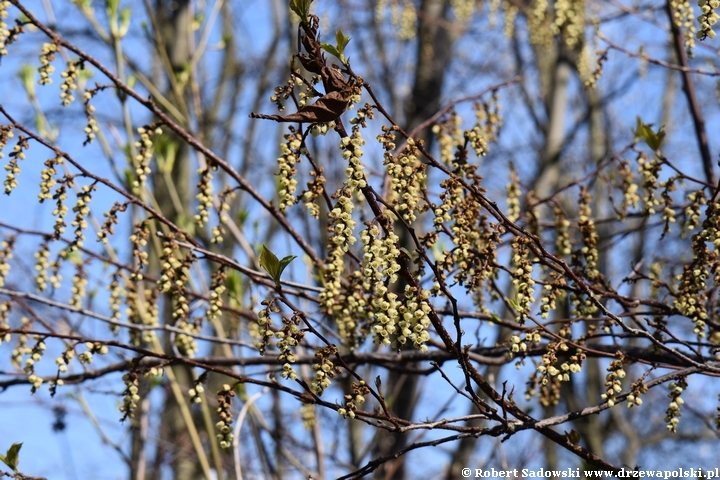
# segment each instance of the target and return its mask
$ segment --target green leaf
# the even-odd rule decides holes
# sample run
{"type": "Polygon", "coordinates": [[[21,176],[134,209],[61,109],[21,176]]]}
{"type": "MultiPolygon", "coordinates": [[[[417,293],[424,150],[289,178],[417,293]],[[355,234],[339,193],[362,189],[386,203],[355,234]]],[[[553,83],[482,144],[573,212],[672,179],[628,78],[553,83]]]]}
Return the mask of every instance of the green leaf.
{"type": "Polygon", "coordinates": [[[565,432],[566,439],[571,443],[575,445],[578,445],[580,441],[580,434],[575,430],[573,429],[569,432],[565,432]]]}
{"type": "Polygon", "coordinates": [[[242,276],[235,270],[231,270],[227,273],[226,286],[231,308],[239,308],[242,304],[243,291],[242,276]]]}
{"type": "Polygon", "coordinates": [[[336,47],[331,44],[325,43],[321,43],[321,48],[325,51],[338,58],[340,58],[342,54],[338,50],[336,47]]]}
{"type": "Polygon", "coordinates": [[[345,48],[349,42],[351,38],[347,36],[345,36],[343,32],[339,29],[336,32],[336,42],[338,51],[342,54],[343,53],[345,48]]]}
{"type": "Polygon", "coordinates": [[[289,7],[293,12],[297,14],[303,24],[307,24],[309,13],[311,0],[290,0],[289,7]]]}
{"type": "Polygon", "coordinates": [[[119,28],[118,35],[120,38],[124,37],[127,33],[129,29],[131,21],[131,9],[128,7],[126,7],[121,10],[120,15],[121,22],[119,28]]]}
{"type": "Polygon", "coordinates": [[[109,14],[113,16],[117,15],[117,13],[119,5],[119,0],[106,0],[107,10],[109,14]]]}
{"type": "Polygon", "coordinates": [[[522,310],[519,304],[516,300],[512,299],[506,298],[506,300],[509,306],[514,310],[519,313],[521,313],[522,310]]]}
{"type": "Polygon", "coordinates": [[[0,454],[0,460],[4,463],[15,472],[17,473],[17,466],[19,462],[19,452],[23,444],[21,443],[13,443],[11,447],[7,451],[5,455],[0,454]]]}
{"type": "Polygon", "coordinates": [[[344,54],[344,50],[350,40],[350,37],[344,35],[344,33],[340,30],[336,30],[336,46],[326,43],[321,43],[321,48],[325,51],[338,58],[343,64],[347,64],[347,60],[344,54]]]}
{"type": "Polygon", "coordinates": [[[657,151],[660,147],[666,135],[662,126],[656,133],[652,129],[653,124],[644,124],[640,118],[641,117],[636,117],[636,129],[634,133],[636,137],[643,140],[653,151],[657,151]]]}
{"type": "Polygon", "coordinates": [[[287,256],[280,260],[278,258],[275,254],[264,245],[263,245],[259,260],[261,265],[273,279],[277,288],[280,289],[280,279],[283,271],[296,256],[293,255],[287,256]]]}
{"type": "Polygon", "coordinates": [[[36,94],[35,85],[35,77],[36,67],[29,64],[23,64],[18,70],[18,74],[25,89],[28,95],[31,99],[35,98],[36,94]]]}

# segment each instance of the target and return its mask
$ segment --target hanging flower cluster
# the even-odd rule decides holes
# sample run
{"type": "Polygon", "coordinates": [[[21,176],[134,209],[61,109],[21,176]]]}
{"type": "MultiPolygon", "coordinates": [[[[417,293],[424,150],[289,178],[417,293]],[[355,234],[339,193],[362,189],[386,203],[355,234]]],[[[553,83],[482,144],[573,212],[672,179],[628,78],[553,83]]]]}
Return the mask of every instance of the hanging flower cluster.
{"type": "Polygon", "coordinates": [[[144,185],[151,171],[149,166],[154,152],[154,145],[151,137],[162,134],[162,130],[154,125],[146,125],[137,129],[137,133],[140,135],[140,139],[134,145],[137,150],[134,167],[135,179],[132,185],[136,192],[140,192],[140,187],[144,185]]]}
{"type": "MultiPolygon", "coordinates": [[[[691,58],[694,56],[693,51],[695,44],[696,33],[694,13],[689,0],[671,0],[670,4],[673,14],[673,21],[677,27],[682,29],[684,36],[684,42],[687,56],[691,58]]],[[[699,17],[698,20],[701,24],[702,29],[702,21],[699,17]]],[[[701,2],[697,3],[702,7],[701,2]]]]}
{"type": "MultiPolygon", "coordinates": [[[[439,122],[432,127],[432,132],[437,139],[439,147],[439,157],[446,165],[451,166],[455,157],[454,152],[456,147],[462,145],[463,139],[463,132],[461,128],[462,122],[462,118],[452,109],[443,121],[439,122]]],[[[394,143],[392,149],[394,151],[394,143]]]]}
{"type": "Polygon", "coordinates": [[[315,376],[310,387],[314,394],[321,396],[331,383],[331,379],[342,372],[340,368],[335,366],[330,357],[337,354],[338,350],[333,346],[331,347],[324,347],[316,349],[315,356],[317,361],[312,367],[315,372],[315,376]]]}
{"type": "Polygon", "coordinates": [[[355,413],[358,407],[362,405],[365,401],[365,396],[369,394],[370,390],[365,381],[361,380],[360,382],[351,382],[351,393],[344,396],[344,406],[337,410],[338,414],[346,418],[355,418],[355,413]]]}
{"type": "Polygon", "coordinates": [[[283,326],[282,330],[274,333],[277,340],[276,345],[280,352],[278,356],[278,361],[285,362],[283,365],[282,377],[295,381],[298,377],[292,366],[296,359],[293,349],[298,346],[304,337],[305,333],[299,327],[301,322],[299,312],[294,312],[291,318],[282,317],[283,326]]]}
{"type": "Polygon", "coordinates": [[[296,200],[294,195],[297,189],[297,170],[295,166],[300,160],[301,157],[302,137],[299,133],[293,131],[285,136],[285,142],[280,144],[281,156],[277,159],[279,171],[277,175],[279,178],[280,187],[279,196],[279,209],[283,211],[294,204],[296,200]]]}
{"type": "Polygon", "coordinates": [[[700,8],[702,13],[697,19],[700,24],[700,29],[696,35],[698,39],[703,40],[707,38],[713,39],[717,33],[713,30],[713,26],[717,23],[720,18],[716,11],[720,6],[720,0],[698,0],[698,5],[700,8]]]}
{"type": "Polygon", "coordinates": [[[684,403],[684,401],[681,396],[682,392],[686,389],[688,385],[685,378],[681,378],[676,382],[671,382],[668,386],[669,393],[668,396],[671,400],[666,411],[666,415],[665,419],[667,429],[673,433],[676,433],[680,418],[681,417],[680,408],[684,403]]]}
{"type": "Polygon", "coordinates": [[[58,46],[54,43],[44,43],[42,47],[42,52],[39,57],[40,59],[41,65],[38,69],[40,75],[39,84],[42,85],[53,83],[51,76],[55,69],[55,67],[51,64],[55,59],[55,55],[58,51],[58,46]]]}
{"type": "Polygon", "coordinates": [[[0,287],[5,286],[5,280],[10,270],[10,261],[13,257],[13,250],[16,238],[14,235],[8,235],[0,244],[0,287]]]}
{"type": "Polygon", "coordinates": [[[232,387],[228,384],[223,384],[222,389],[217,392],[218,402],[218,406],[216,410],[220,419],[216,424],[216,428],[218,429],[218,433],[216,436],[219,441],[219,446],[224,449],[232,446],[234,435],[232,432],[232,425],[233,421],[231,409],[232,403],[235,393],[232,387]]]}
{"type": "MultiPolygon", "coordinates": [[[[18,160],[24,160],[26,157],[24,151],[29,149],[28,139],[21,135],[18,140],[12,151],[9,155],[10,159],[8,163],[5,167],[6,172],[6,178],[4,182],[5,194],[8,195],[16,188],[18,184],[17,177],[21,171],[18,160]]],[[[6,134],[6,138],[12,138],[12,133],[11,131],[6,134]]]]}
{"type": "Polygon", "coordinates": [[[68,61],[66,70],[61,73],[63,81],[60,87],[61,92],[60,97],[62,100],[62,106],[68,106],[75,100],[75,98],[72,92],[78,88],[77,84],[78,74],[78,67],[82,65],[81,61],[68,61]]]}
{"type": "Polygon", "coordinates": [[[395,158],[391,152],[386,150],[384,164],[391,179],[391,189],[392,193],[389,200],[394,203],[395,209],[406,223],[411,223],[415,221],[419,212],[425,210],[418,205],[423,195],[422,191],[425,186],[426,178],[426,165],[419,160],[420,153],[413,139],[408,139],[408,146],[395,158]]]}
{"type": "Polygon", "coordinates": [[[601,396],[602,400],[607,402],[608,407],[612,407],[615,405],[617,396],[622,392],[622,380],[626,375],[624,368],[624,366],[627,362],[620,351],[616,354],[619,358],[612,361],[607,369],[608,372],[605,383],[606,390],[601,396]]]}
{"type": "Polygon", "coordinates": [[[561,34],[564,41],[567,47],[571,48],[583,41],[585,22],[586,0],[557,0],[555,3],[555,15],[552,27],[553,31],[556,35],[561,34]]]}
{"type": "MultiPolygon", "coordinates": [[[[578,228],[582,237],[583,246],[579,253],[579,257],[583,258],[585,264],[583,270],[586,277],[591,280],[601,280],[601,274],[598,268],[599,263],[599,253],[597,248],[599,237],[596,230],[590,206],[591,198],[587,188],[583,185],[581,189],[579,201],[578,224],[578,228]]],[[[576,258],[575,263],[579,263],[579,258],[576,258]]]]}

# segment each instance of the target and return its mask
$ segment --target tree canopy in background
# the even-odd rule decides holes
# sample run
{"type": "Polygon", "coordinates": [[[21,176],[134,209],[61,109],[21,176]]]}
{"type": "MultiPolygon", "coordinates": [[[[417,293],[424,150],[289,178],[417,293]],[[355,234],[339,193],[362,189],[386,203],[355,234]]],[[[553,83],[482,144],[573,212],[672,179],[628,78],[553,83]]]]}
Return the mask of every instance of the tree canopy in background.
{"type": "MultiPolygon", "coordinates": [[[[720,214],[716,135],[720,123],[716,0],[635,2],[580,0],[296,0],[238,1],[142,0],[0,0],[0,146],[5,175],[0,224],[0,400],[18,391],[55,416],[54,431],[93,427],[86,440],[101,439],[131,479],[264,478],[461,478],[463,469],[650,469],[713,467],[720,423],[720,295],[720,214]],[[110,428],[96,417],[116,417],[120,428],[110,428]]],[[[49,441],[30,432],[2,430],[4,472],[19,477],[54,474],[37,453],[49,441]]]]}

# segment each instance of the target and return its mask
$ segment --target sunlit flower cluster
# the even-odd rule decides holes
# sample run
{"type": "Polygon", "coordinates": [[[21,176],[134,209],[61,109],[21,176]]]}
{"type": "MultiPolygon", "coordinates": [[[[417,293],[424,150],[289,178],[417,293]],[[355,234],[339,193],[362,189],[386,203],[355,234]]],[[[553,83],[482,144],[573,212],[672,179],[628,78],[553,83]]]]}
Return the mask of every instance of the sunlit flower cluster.
{"type": "Polygon", "coordinates": [[[41,245],[37,252],[33,253],[36,259],[35,268],[36,273],[35,278],[36,292],[43,292],[46,290],[48,281],[47,270],[50,265],[50,251],[49,242],[45,241],[41,245]]]}
{"type": "Polygon", "coordinates": [[[4,154],[3,150],[9,141],[14,138],[14,134],[12,130],[9,126],[2,125],[0,128],[0,158],[4,158],[4,154]]]}
{"type": "Polygon", "coordinates": [[[583,271],[586,277],[591,280],[598,280],[602,277],[598,268],[599,264],[599,253],[597,248],[599,237],[597,233],[590,206],[591,198],[585,186],[582,186],[579,199],[578,228],[582,237],[583,246],[579,252],[585,263],[583,271]]]}
{"type": "Polygon", "coordinates": [[[566,257],[572,254],[572,244],[570,239],[569,228],[571,224],[560,207],[556,205],[553,209],[555,217],[555,241],[556,255],[560,257],[566,257]]]}
{"type": "Polygon", "coordinates": [[[68,305],[77,308],[81,308],[82,302],[86,295],[86,290],[88,282],[87,275],[85,271],[83,261],[78,261],[75,265],[76,270],[72,280],[72,284],[71,291],[72,295],[68,305]]]}
{"type": "Polygon", "coordinates": [[[145,220],[135,225],[133,233],[129,237],[130,242],[132,243],[133,257],[136,264],[135,268],[130,277],[132,280],[139,281],[143,279],[143,268],[148,265],[148,259],[149,255],[146,249],[149,236],[149,225],[147,220],[145,220]]]}
{"type": "Polygon", "coordinates": [[[351,393],[344,396],[344,406],[337,410],[338,414],[346,418],[355,418],[355,413],[358,407],[362,405],[365,401],[365,396],[369,394],[370,390],[365,381],[361,380],[360,382],[351,382],[351,393]]]}
{"type": "Polygon", "coordinates": [[[587,74],[581,77],[584,81],[585,88],[594,88],[602,75],[604,63],[607,61],[608,55],[608,49],[597,52],[594,71],[590,72],[589,69],[589,62],[590,60],[589,47],[584,45],[581,55],[581,59],[587,58],[588,66],[587,74]]]}
{"type": "Polygon", "coordinates": [[[702,14],[696,18],[700,24],[700,28],[696,35],[698,39],[703,40],[707,38],[714,38],[716,34],[712,27],[717,23],[720,17],[715,10],[720,7],[720,0],[698,0],[698,6],[700,7],[702,14]]]}
{"type": "Polygon", "coordinates": [[[391,152],[386,150],[384,163],[391,180],[391,186],[392,194],[389,200],[394,203],[395,209],[406,223],[411,223],[416,220],[418,212],[423,209],[419,205],[423,195],[423,190],[426,180],[426,165],[419,160],[419,151],[413,139],[408,139],[408,146],[395,158],[391,152]]]}
{"type": "Polygon", "coordinates": [[[55,59],[55,55],[58,51],[58,46],[54,43],[44,43],[42,47],[42,52],[39,57],[41,65],[38,69],[40,75],[39,84],[43,85],[52,83],[51,76],[55,69],[55,67],[51,64],[55,59]]]}
{"type": "Polygon", "coordinates": [[[530,34],[530,40],[533,45],[539,45],[544,46],[549,45],[552,40],[553,33],[550,27],[549,16],[548,14],[549,10],[548,0],[535,0],[531,13],[528,17],[528,30],[530,34]]]}
{"type": "MultiPolygon", "coordinates": [[[[113,274],[111,282],[108,286],[109,296],[108,302],[111,313],[111,318],[118,322],[121,320],[121,309],[122,299],[126,294],[126,293],[120,282],[120,271],[118,271],[113,274]]],[[[115,325],[111,325],[110,328],[114,335],[118,334],[120,330],[119,326],[115,325]]]]}
{"type": "Polygon", "coordinates": [[[60,97],[62,100],[62,106],[68,106],[75,100],[75,98],[72,92],[78,88],[77,83],[79,61],[71,61],[67,63],[67,69],[61,73],[63,81],[60,87],[61,92],[60,97]]]}
{"type": "Polygon", "coordinates": [[[550,274],[555,279],[551,282],[543,286],[543,297],[542,295],[540,310],[541,314],[541,318],[546,319],[549,317],[550,312],[555,310],[557,306],[556,302],[559,298],[563,298],[565,294],[563,288],[566,284],[565,278],[550,274]]]}
{"type": "Polygon", "coordinates": [[[323,174],[323,168],[319,166],[318,171],[312,170],[309,174],[312,178],[307,184],[307,188],[302,197],[305,206],[311,216],[319,220],[320,212],[320,208],[317,203],[317,199],[323,193],[326,180],[323,174]]]}
{"type": "MultiPolygon", "coordinates": [[[[511,359],[515,354],[519,353],[523,354],[527,352],[529,348],[534,344],[538,344],[541,342],[542,338],[538,330],[534,330],[530,331],[526,331],[521,338],[518,334],[510,336],[510,348],[508,353],[511,359]]],[[[520,364],[517,364],[519,369],[520,364]]]]}
{"type": "Polygon", "coordinates": [[[190,401],[195,404],[199,404],[202,403],[203,395],[205,391],[204,387],[202,383],[205,379],[202,375],[194,382],[194,387],[189,389],[188,394],[190,397],[190,401]]]}
{"type": "Polygon", "coordinates": [[[504,7],[504,20],[505,20],[503,32],[506,38],[513,38],[515,31],[515,23],[517,18],[518,12],[518,8],[514,5],[505,2],[504,7]]]}
{"type": "Polygon", "coordinates": [[[701,206],[707,204],[703,190],[699,190],[688,193],[687,198],[689,203],[685,210],[685,221],[683,229],[685,231],[692,231],[696,229],[700,226],[700,222],[701,206]]]}
{"type": "MultiPolygon", "coordinates": [[[[5,190],[4,191],[8,196],[18,185],[17,177],[21,171],[18,160],[24,160],[26,157],[24,151],[29,150],[28,138],[21,135],[18,140],[12,151],[9,155],[10,159],[7,165],[4,167],[7,173],[4,183],[5,190]]],[[[8,133],[7,138],[11,137],[11,132],[8,133]]]]}
{"type": "Polygon", "coordinates": [[[87,218],[90,213],[90,209],[89,205],[92,199],[92,192],[96,190],[96,185],[94,184],[82,186],[77,194],[77,198],[76,203],[73,209],[75,216],[71,224],[75,228],[74,233],[74,240],[70,247],[71,251],[83,246],[84,240],[84,236],[83,231],[88,227],[87,218]]]}
{"type": "Polygon", "coordinates": [[[147,177],[151,172],[150,168],[150,164],[154,151],[152,136],[159,135],[163,132],[160,128],[153,125],[146,125],[137,129],[137,133],[140,135],[140,139],[134,145],[137,150],[134,167],[135,179],[133,182],[133,188],[137,190],[146,183],[147,177]]]}
{"type": "MultiPolygon", "coordinates": [[[[141,289],[142,282],[133,279],[129,277],[125,277],[124,289],[126,298],[126,311],[128,322],[132,324],[148,326],[157,326],[159,317],[158,294],[157,290],[153,288],[141,289]]],[[[156,338],[155,331],[149,329],[141,331],[134,329],[129,329],[129,337],[132,345],[139,346],[145,343],[151,344],[156,338]]]]}
{"type": "Polygon", "coordinates": [[[140,401],[140,380],[136,371],[131,371],[123,375],[123,381],[125,384],[125,391],[123,391],[123,402],[120,406],[120,411],[123,415],[122,420],[129,418],[135,418],[135,411],[140,401]]]}
{"type": "Polygon", "coordinates": [[[432,132],[437,139],[440,159],[448,166],[453,165],[455,148],[463,143],[463,132],[461,128],[462,118],[452,109],[446,119],[436,124],[432,127],[432,132]]]}
{"type": "Polygon", "coordinates": [[[26,347],[25,352],[30,356],[25,360],[23,369],[27,375],[28,380],[31,385],[31,392],[34,393],[40,388],[43,383],[43,379],[35,374],[34,365],[41,361],[43,355],[46,349],[46,344],[37,335],[32,337],[37,340],[32,350],[26,347]]]}
{"type": "Polygon", "coordinates": [[[346,185],[355,192],[357,193],[367,185],[365,177],[364,167],[361,161],[363,153],[362,146],[366,143],[362,137],[360,129],[354,126],[351,137],[344,137],[341,141],[342,156],[349,163],[345,170],[346,180],[346,185]]]}
{"type": "Polygon", "coordinates": [[[660,205],[660,201],[655,198],[655,193],[658,188],[659,175],[661,167],[660,161],[656,159],[649,160],[642,151],[638,157],[639,171],[643,179],[643,186],[645,193],[643,197],[644,207],[642,211],[643,215],[650,216],[655,213],[655,207],[660,205]]]}
{"type": "Polygon", "coordinates": [[[693,237],[694,261],[689,265],[685,265],[683,273],[678,276],[679,284],[677,288],[678,292],[673,304],[680,314],[690,318],[694,324],[693,332],[699,337],[704,337],[708,315],[706,304],[708,298],[706,293],[708,274],[707,267],[714,264],[717,260],[717,253],[709,251],[702,237],[699,233],[693,237]]]}
{"type": "Polygon", "coordinates": [[[5,301],[7,302],[0,302],[0,344],[10,342],[12,338],[11,334],[6,331],[9,330],[8,319],[10,312],[12,308],[12,303],[5,301]]]}
{"type": "MultiPolygon", "coordinates": [[[[31,353],[32,349],[27,346],[28,336],[25,334],[15,335],[16,340],[15,347],[11,353],[11,362],[14,367],[19,368],[23,365],[23,356],[31,353]]],[[[27,327],[31,326],[30,320],[26,317],[21,317],[21,322],[23,327],[27,327]]]]}
{"type": "Polygon", "coordinates": [[[212,181],[213,177],[211,169],[207,167],[198,170],[199,179],[197,184],[198,192],[195,198],[198,200],[197,213],[194,218],[196,226],[202,228],[209,220],[209,213],[213,206],[213,196],[212,181]]]}
{"type": "Polygon", "coordinates": [[[495,142],[497,139],[504,120],[501,111],[501,106],[499,102],[499,95],[497,91],[494,91],[489,102],[479,103],[474,104],[473,109],[475,113],[476,121],[472,129],[466,132],[466,136],[469,141],[471,146],[478,157],[485,156],[488,150],[489,144],[495,142]]]}
{"type": "Polygon", "coordinates": [[[56,207],[52,212],[52,214],[55,218],[53,239],[57,240],[64,233],[66,225],[65,220],[65,216],[68,212],[68,208],[64,201],[67,200],[66,183],[71,184],[71,180],[66,175],[62,180],[58,182],[58,185],[52,197],[52,199],[56,201],[56,207]]]}
{"type": "Polygon", "coordinates": [[[673,21],[677,27],[681,28],[685,38],[684,43],[688,57],[693,58],[693,49],[695,46],[696,33],[694,12],[689,0],[671,0],[670,4],[673,14],[673,21]]]}
{"type": "Polygon", "coordinates": [[[512,241],[513,254],[512,261],[513,265],[512,278],[512,283],[515,287],[515,305],[518,315],[516,319],[520,324],[524,322],[534,301],[534,286],[535,282],[532,277],[533,267],[531,259],[532,254],[528,247],[529,239],[525,236],[516,236],[512,241]]]}
{"type": "Polygon", "coordinates": [[[315,376],[311,383],[311,388],[312,392],[319,396],[330,386],[332,378],[341,373],[340,368],[335,366],[330,357],[337,354],[337,348],[333,346],[331,347],[327,347],[317,348],[315,354],[317,361],[312,367],[315,372],[315,376]]]}
{"type": "Polygon", "coordinates": [[[51,190],[57,183],[54,177],[57,173],[56,166],[64,164],[64,159],[60,156],[48,160],[44,163],[45,167],[41,172],[40,191],[38,195],[39,202],[41,203],[52,198],[51,190]]]}
{"type": "Polygon", "coordinates": [[[298,133],[292,132],[284,136],[286,141],[280,144],[281,156],[277,159],[279,171],[277,175],[279,179],[280,188],[279,195],[279,209],[283,211],[294,204],[296,200],[294,195],[297,189],[297,170],[295,166],[300,160],[302,143],[302,136],[298,133]]]}
{"type": "Polygon", "coordinates": [[[542,357],[542,364],[537,367],[538,372],[542,374],[541,381],[542,385],[547,385],[549,381],[549,377],[554,377],[561,381],[569,381],[569,371],[580,370],[577,368],[571,368],[569,363],[563,363],[559,369],[555,366],[558,362],[557,353],[558,350],[566,352],[570,349],[567,344],[563,342],[559,343],[555,342],[548,345],[547,351],[542,357]]]}
{"type": "Polygon", "coordinates": [[[628,408],[633,408],[633,407],[642,405],[643,401],[640,395],[644,395],[648,391],[648,387],[644,383],[643,378],[639,378],[637,381],[632,384],[630,391],[626,399],[628,408]]]}
{"type": "Polygon", "coordinates": [[[94,116],[95,108],[90,102],[97,90],[90,90],[86,89],[83,95],[83,101],[85,109],[85,113],[87,120],[87,124],[83,131],[86,135],[86,138],[82,145],[90,144],[95,139],[97,131],[99,133],[99,127],[97,121],[94,116]]]}
{"type": "Polygon", "coordinates": [[[583,40],[585,22],[586,0],[557,0],[555,3],[555,16],[552,27],[553,31],[556,35],[561,34],[566,45],[570,48],[572,48],[583,40]]]}
{"type": "Polygon", "coordinates": [[[329,256],[323,271],[324,291],[320,293],[319,297],[321,304],[327,313],[335,316],[339,331],[343,339],[347,338],[354,333],[356,322],[350,315],[341,315],[346,301],[346,297],[341,290],[342,285],[341,278],[345,268],[345,255],[352,245],[356,243],[353,231],[356,224],[352,217],[354,207],[352,199],[352,189],[344,186],[334,196],[337,200],[335,207],[327,214],[330,220],[328,229],[330,234],[329,256]]]}
{"type": "Polygon", "coordinates": [[[226,290],[225,281],[226,283],[227,276],[225,268],[220,268],[212,274],[209,297],[209,306],[207,312],[208,320],[212,321],[220,317],[222,312],[221,310],[223,306],[223,295],[226,290]]]}
{"type": "Polygon", "coordinates": [[[661,218],[665,223],[663,234],[666,234],[670,232],[670,224],[674,223],[676,222],[675,215],[675,210],[672,208],[674,203],[671,193],[676,190],[675,177],[670,177],[667,182],[662,182],[661,184],[664,188],[661,196],[664,206],[661,218]]]}
{"type": "Polygon", "coordinates": [[[510,163],[510,181],[506,186],[506,202],[508,206],[506,216],[512,222],[517,221],[520,215],[520,196],[521,194],[519,178],[515,169],[514,164],[510,163]]]}
{"type": "Polygon", "coordinates": [[[316,419],[315,410],[315,405],[311,403],[303,403],[300,408],[300,415],[302,420],[303,426],[307,431],[311,431],[315,424],[316,419]]]}
{"type": "Polygon", "coordinates": [[[300,317],[298,313],[294,312],[291,318],[282,317],[283,326],[282,330],[275,332],[275,337],[277,338],[276,345],[280,352],[277,359],[281,362],[284,362],[281,376],[295,381],[298,377],[292,366],[296,359],[293,349],[298,346],[304,337],[304,332],[299,328],[300,322],[300,317]]]}
{"type": "Polygon", "coordinates": [[[417,14],[414,3],[410,0],[404,0],[402,3],[402,9],[398,11],[398,6],[400,2],[393,2],[391,8],[391,21],[394,26],[398,28],[398,38],[402,41],[409,41],[415,38],[416,34],[416,30],[417,14]]]}
{"type": "Polygon", "coordinates": [[[6,47],[8,38],[11,34],[5,21],[9,15],[7,10],[11,5],[10,1],[6,0],[0,0],[0,56],[4,56],[8,54],[6,47]]]}
{"type": "Polygon", "coordinates": [[[5,280],[10,270],[10,261],[13,257],[13,250],[16,238],[14,235],[8,235],[0,244],[0,287],[5,286],[5,280]]]}
{"type": "Polygon", "coordinates": [[[225,228],[223,224],[232,222],[228,214],[231,208],[231,202],[236,196],[236,190],[227,185],[222,192],[218,194],[218,200],[217,209],[219,221],[211,230],[211,243],[216,243],[214,244],[222,243],[224,239],[223,236],[225,233],[225,228]]]}
{"type": "Polygon", "coordinates": [[[608,372],[605,383],[606,390],[601,396],[602,400],[607,402],[608,407],[612,407],[615,405],[617,396],[622,392],[622,379],[624,379],[626,375],[624,368],[624,364],[627,363],[619,352],[618,354],[619,358],[611,362],[607,369],[608,372]]]}
{"type": "Polygon", "coordinates": [[[276,303],[276,299],[266,299],[261,302],[264,308],[260,309],[258,312],[258,319],[257,321],[258,329],[255,336],[257,339],[255,344],[259,351],[260,355],[265,355],[266,350],[269,345],[271,340],[274,336],[274,333],[272,329],[272,322],[271,313],[280,313],[280,307],[276,303]]]}
{"type": "Polygon", "coordinates": [[[111,209],[103,214],[105,220],[97,234],[97,240],[103,243],[107,243],[108,237],[114,235],[114,226],[118,224],[119,222],[117,214],[126,211],[127,207],[126,203],[121,204],[116,201],[111,209]]]}
{"type": "Polygon", "coordinates": [[[668,386],[669,393],[668,396],[671,400],[666,411],[665,422],[667,423],[666,428],[673,433],[676,433],[680,418],[681,417],[680,408],[684,403],[684,401],[681,396],[682,392],[686,389],[688,385],[685,378],[681,378],[676,382],[671,382],[668,386]]]}
{"type": "Polygon", "coordinates": [[[216,424],[216,428],[218,429],[218,433],[216,436],[219,441],[219,446],[224,449],[232,446],[234,435],[232,432],[232,425],[233,421],[231,409],[232,405],[232,400],[235,395],[233,388],[228,384],[223,384],[222,389],[217,392],[218,404],[216,411],[220,419],[216,424]]]}
{"type": "Polygon", "coordinates": [[[622,161],[618,170],[618,173],[622,180],[621,190],[623,194],[623,200],[621,201],[620,208],[618,215],[619,220],[623,220],[629,209],[637,209],[640,201],[640,197],[637,193],[639,187],[628,161],[622,161]]]}
{"type": "Polygon", "coordinates": [[[434,222],[436,229],[450,234],[454,247],[443,259],[442,266],[445,271],[455,271],[455,279],[459,284],[464,285],[470,290],[475,289],[481,281],[492,275],[491,267],[495,257],[495,249],[497,245],[493,240],[497,232],[492,226],[488,226],[485,217],[481,215],[482,206],[474,195],[465,195],[461,184],[454,177],[442,181],[440,185],[443,190],[440,196],[442,204],[434,209],[435,218],[434,222]],[[448,233],[444,223],[449,217],[451,225],[448,233]]]}
{"type": "Polygon", "coordinates": [[[408,342],[412,342],[413,347],[419,351],[424,352],[428,349],[426,343],[430,338],[428,331],[431,324],[429,314],[431,311],[431,307],[427,300],[430,296],[430,291],[422,289],[419,293],[415,287],[409,285],[405,287],[405,298],[398,310],[399,316],[396,322],[397,328],[396,347],[404,345],[408,342]]]}
{"type": "Polygon", "coordinates": [[[525,397],[528,401],[537,394],[536,390],[539,390],[539,400],[542,405],[546,407],[557,405],[560,400],[560,385],[564,375],[558,368],[553,365],[557,362],[557,349],[564,345],[564,349],[569,348],[564,344],[559,344],[555,341],[547,345],[547,351],[542,357],[541,364],[536,367],[536,371],[532,374],[528,380],[525,393],[525,397]]]}
{"type": "Polygon", "coordinates": [[[393,285],[397,280],[400,266],[397,260],[400,252],[397,246],[399,239],[397,235],[391,231],[383,238],[379,238],[380,232],[380,228],[376,224],[371,224],[361,232],[361,237],[363,257],[363,289],[366,291],[371,291],[376,289],[380,283],[386,281],[393,285]]]}

